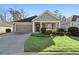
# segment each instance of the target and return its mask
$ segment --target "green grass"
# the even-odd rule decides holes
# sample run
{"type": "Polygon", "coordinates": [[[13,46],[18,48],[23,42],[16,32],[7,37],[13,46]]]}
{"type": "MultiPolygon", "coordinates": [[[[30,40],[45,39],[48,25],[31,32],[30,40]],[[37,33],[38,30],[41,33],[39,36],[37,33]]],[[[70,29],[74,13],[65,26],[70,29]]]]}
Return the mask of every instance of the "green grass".
{"type": "Polygon", "coordinates": [[[44,51],[79,51],[79,41],[76,40],[77,38],[79,40],[79,37],[75,37],[71,36],[72,37],[64,36],[58,36],[53,39],[53,40],[55,43],[55,45],[53,45],[43,50],[44,51]],[[74,39],[73,40],[73,38],[74,38],[74,39]]]}
{"type": "MultiPolygon", "coordinates": [[[[48,37],[43,36],[45,37],[38,36],[40,37],[31,35],[26,41],[24,47],[24,51],[27,52],[25,51],[39,52],[39,51],[43,52],[46,51],[44,52],[48,51],[46,52],[51,51],[67,51],[65,52],[70,51],[79,51],[79,37],[69,36],[71,37],[65,36],[57,36],[51,39],[48,35],[48,37]]],[[[39,35],[43,35],[41,34],[36,34],[39,35]]]]}
{"type": "Polygon", "coordinates": [[[42,51],[43,49],[48,47],[52,45],[53,43],[51,38],[49,38],[51,37],[46,35],[39,33],[41,34],[37,33],[35,34],[37,35],[33,34],[29,37],[30,38],[26,40],[24,47],[24,51],[42,51]],[[42,35],[43,35],[43,36],[42,37],[42,35]],[[47,36],[47,37],[46,38],[46,36],[47,36]]]}

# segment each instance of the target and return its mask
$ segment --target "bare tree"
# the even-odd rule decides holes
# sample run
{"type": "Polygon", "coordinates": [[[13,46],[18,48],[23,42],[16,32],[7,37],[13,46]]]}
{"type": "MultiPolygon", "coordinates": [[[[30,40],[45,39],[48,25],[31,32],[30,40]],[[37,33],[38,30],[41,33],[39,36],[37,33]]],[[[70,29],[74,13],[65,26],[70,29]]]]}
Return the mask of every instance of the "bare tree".
{"type": "Polygon", "coordinates": [[[58,10],[53,11],[55,12],[55,16],[60,17],[58,18],[62,19],[62,16],[60,11],[58,10]]]}
{"type": "Polygon", "coordinates": [[[56,16],[59,14],[59,10],[55,10],[54,12],[56,16]]]}
{"type": "Polygon", "coordinates": [[[24,9],[20,9],[21,17],[22,19],[26,17],[25,14],[24,9]]]}
{"type": "Polygon", "coordinates": [[[0,9],[0,20],[4,21],[8,21],[9,22],[18,20],[22,19],[26,17],[25,14],[24,9],[18,9],[18,10],[11,8],[7,9],[0,9]]]}
{"type": "Polygon", "coordinates": [[[62,20],[66,20],[66,17],[64,16],[63,15],[62,20]]]}
{"type": "Polygon", "coordinates": [[[4,20],[4,18],[2,14],[0,14],[0,20],[4,20]]]}
{"type": "Polygon", "coordinates": [[[9,9],[8,11],[10,12],[10,13],[13,19],[14,21],[15,19],[15,13],[14,9],[10,8],[9,9]]]}
{"type": "Polygon", "coordinates": [[[12,16],[13,20],[14,21],[19,20],[24,18],[25,16],[23,9],[17,10],[10,8],[8,9],[10,10],[8,10],[12,16]]]}
{"type": "Polygon", "coordinates": [[[6,20],[7,16],[7,11],[3,9],[0,9],[0,20],[5,21],[7,21],[7,18],[6,20]]]}

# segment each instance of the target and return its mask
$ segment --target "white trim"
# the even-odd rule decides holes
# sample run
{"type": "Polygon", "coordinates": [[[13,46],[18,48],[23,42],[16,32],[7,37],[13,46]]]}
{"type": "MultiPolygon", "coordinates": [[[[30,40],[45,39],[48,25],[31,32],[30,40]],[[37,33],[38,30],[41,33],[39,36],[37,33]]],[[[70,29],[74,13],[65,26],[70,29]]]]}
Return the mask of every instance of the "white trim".
{"type": "Polygon", "coordinates": [[[16,32],[16,24],[14,25],[15,27],[14,28],[14,32],[16,32]]]}
{"type": "Polygon", "coordinates": [[[40,22],[40,32],[42,27],[42,22],[40,22]]]}
{"type": "Polygon", "coordinates": [[[35,22],[51,22],[49,23],[57,22],[61,22],[59,21],[32,21],[35,22]]]}
{"type": "Polygon", "coordinates": [[[13,23],[13,32],[16,32],[16,25],[17,24],[13,23]]]}
{"type": "Polygon", "coordinates": [[[57,24],[59,23],[56,23],[55,25],[57,30],[58,25],[57,27],[57,24]]]}
{"type": "Polygon", "coordinates": [[[59,28],[61,28],[60,25],[60,21],[59,24],[59,28]]]}
{"type": "Polygon", "coordinates": [[[55,29],[60,28],[60,21],[48,21],[50,22],[46,21],[35,21],[31,23],[33,24],[32,27],[32,31],[35,32],[35,22],[40,22],[40,30],[41,32],[42,24],[43,23],[57,23],[55,25],[55,29]],[[57,25],[58,23],[58,27],[57,25]]]}
{"type": "Polygon", "coordinates": [[[15,22],[16,25],[32,25],[32,22],[15,22]]]}
{"type": "Polygon", "coordinates": [[[32,24],[32,31],[35,32],[35,22],[32,22],[33,26],[32,24]]]}

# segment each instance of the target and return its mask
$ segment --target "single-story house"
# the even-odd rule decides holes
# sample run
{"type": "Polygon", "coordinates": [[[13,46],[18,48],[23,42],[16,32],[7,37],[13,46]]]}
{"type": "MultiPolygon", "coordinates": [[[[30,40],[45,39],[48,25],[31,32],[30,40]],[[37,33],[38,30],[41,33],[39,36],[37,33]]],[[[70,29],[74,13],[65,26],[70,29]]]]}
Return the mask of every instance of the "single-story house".
{"type": "Polygon", "coordinates": [[[46,30],[52,30],[50,29],[54,30],[58,30],[56,29],[60,28],[60,19],[51,12],[47,10],[45,12],[38,16],[35,16],[29,17],[25,19],[18,20],[13,22],[13,31],[17,33],[25,33],[36,32],[40,32],[42,27],[46,27],[46,30]]]}

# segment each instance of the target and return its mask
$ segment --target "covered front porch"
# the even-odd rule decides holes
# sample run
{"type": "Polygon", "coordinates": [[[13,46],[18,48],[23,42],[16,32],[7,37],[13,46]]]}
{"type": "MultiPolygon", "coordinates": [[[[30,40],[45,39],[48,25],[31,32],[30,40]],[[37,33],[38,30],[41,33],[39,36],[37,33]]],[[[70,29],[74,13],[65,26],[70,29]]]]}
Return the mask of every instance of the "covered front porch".
{"type": "Polygon", "coordinates": [[[59,28],[60,28],[60,22],[58,21],[38,21],[36,22],[31,22],[33,23],[32,28],[33,32],[40,32],[41,30],[41,28],[46,28],[46,30],[53,30],[51,31],[56,30],[59,28]]]}

